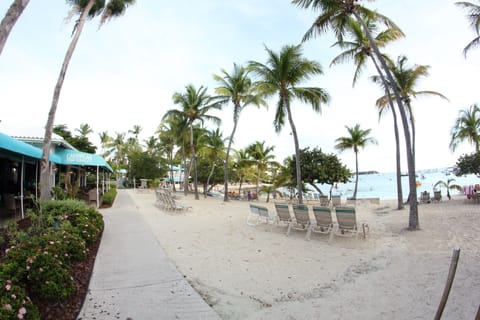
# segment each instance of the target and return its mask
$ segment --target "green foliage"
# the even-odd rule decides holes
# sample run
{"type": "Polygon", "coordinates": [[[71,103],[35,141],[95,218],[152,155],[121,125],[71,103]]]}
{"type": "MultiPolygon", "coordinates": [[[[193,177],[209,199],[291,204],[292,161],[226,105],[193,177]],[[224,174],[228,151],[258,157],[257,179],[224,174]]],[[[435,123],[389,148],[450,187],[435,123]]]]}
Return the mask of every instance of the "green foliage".
{"type": "Polygon", "coordinates": [[[130,152],[129,155],[130,164],[129,171],[129,175],[131,178],[136,177],[134,178],[154,179],[165,175],[166,171],[161,169],[159,165],[160,163],[160,159],[158,156],[150,155],[148,153],[140,151],[130,152]]]}
{"type": "Polygon", "coordinates": [[[475,174],[480,177],[480,152],[476,152],[469,155],[462,155],[457,161],[456,165],[454,169],[455,176],[459,176],[467,174],[475,174]]]}
{"type": "Polygon", "coordinates": [[[0,320],[20,319],[33,320],[40,319],[40,315],[37,307],[32,302],[28,296],[25,289],[18,280],[11,277],[12,271],[12,266],[4,263],[0,265],[0,320]]]}
{"type": "Polygon", "coordinates": [[[434,185],[434,189],[438,188],[436,187],[445,188],[447,191],[447,196],[449,200],[451,199],[450,190],[456,190],[462,192],[463,190],[462,186],[455,184],[452,183],[456,180],[454,179],[448,179],[447,182],[446,182],[442,180],[437,181],[434,185]]]}
{"type": "Polygon", "coordinates": [[[116,188],[112,188],[106,192],[103,196],[102,198],[103,204],[112,205],[116,197],[117,193],[117,192],[116,188]]]}

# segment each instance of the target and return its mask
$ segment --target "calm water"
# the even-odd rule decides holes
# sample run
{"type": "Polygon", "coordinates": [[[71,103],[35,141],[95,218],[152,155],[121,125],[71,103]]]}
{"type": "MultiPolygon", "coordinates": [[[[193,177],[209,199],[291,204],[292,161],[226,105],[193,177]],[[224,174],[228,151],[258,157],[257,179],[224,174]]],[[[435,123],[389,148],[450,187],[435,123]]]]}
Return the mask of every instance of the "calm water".
{"type": "MultiPolygon", "coordinates": [[[[378,197],[381,199],[396,199],[397,195],[396,180],[396,173],[380,173],[378,174],[359,175],[357,198],[372,197],[378,197]]],[[[435,169],[431,170],[417,171],[417,181],[422,184],[417,187],[417,193],[419,197],[420,192],[427,191],[433,196],[433,187],[436,182],[440,180],[447,182],[448,179],[456,179],[450,184],[457,184],[461,186],[468,185],[480,184],[480,179],[472,174],[458,177],[453,174],[448,174],[446,169],[435,169]]],[[[333,189],[332,193],[347,198],[353,195],[355,177],[352,177],[351,182],[344,184],[338,184],[337,188],[333,189]]],[[[403,195],[405,199],[408,195],[408,176],[402,176],[402,185],[403,195]]],[[[328,195],[330,185],[320,185],[320,189],[328,195]]],[[[449,192],[453,195],[464,193],[452,190],[449,192]]],[[[446,195],[446,190],[442,188],[442,195],[446,195]]]]}

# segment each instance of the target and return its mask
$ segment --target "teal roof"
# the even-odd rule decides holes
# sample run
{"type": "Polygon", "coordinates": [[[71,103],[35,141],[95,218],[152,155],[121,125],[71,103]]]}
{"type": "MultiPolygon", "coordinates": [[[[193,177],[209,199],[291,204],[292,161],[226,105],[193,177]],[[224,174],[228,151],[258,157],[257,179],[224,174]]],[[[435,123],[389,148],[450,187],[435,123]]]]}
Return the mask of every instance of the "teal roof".
{"type": "MultiPolygon", "coordinates": [[[[27,143],[20,141],[0,132],[0,149],[3,149],[13,153],[25,156],[36,159],[41,159],[42,155],[42,150],[27,143]]],[[[58,156],[50,154],[50,161],[57,163],[59,160],[58,156]]]]}
{"type": "Polygon", "coordinates": [[[97,166],[107,168],[111,173],[113,170],[107,162],[100,155],[92,154],[84,152],[68,149],[60,148],[56,148],[55,155],[60,158],[58,164],[67,165],[92,166],[97,166]]]}

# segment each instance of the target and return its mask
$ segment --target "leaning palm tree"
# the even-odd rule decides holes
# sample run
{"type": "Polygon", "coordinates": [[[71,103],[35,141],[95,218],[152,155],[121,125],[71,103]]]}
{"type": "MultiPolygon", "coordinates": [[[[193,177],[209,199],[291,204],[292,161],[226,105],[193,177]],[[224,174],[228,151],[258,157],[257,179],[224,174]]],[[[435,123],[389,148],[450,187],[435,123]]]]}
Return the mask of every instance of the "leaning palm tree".
{"type": "Polygon", "coordinates": [[[465,57],[470,50],[479,46],[480,44],[480,6],[469,2],[456,2],[455,4],[459,6],[468,11],[467,18],[471,26],[474,30],[477,36],[464,48],[463,53],[465,57]]]}
{"type": "MultiPolygon", "coordinates": [[[[375,11],[362,6],[359,1],[347,0],[292,0],[292,3],[302,8],[312,8],[320,13],[303,37],[303,42],[317,35],[324,33],[330,29],[333,31],[338,41],[342,41],[348,29],[348,25],[349,17],[353,17],[361,26],[367,36],[374,55],[381,67],[386,80],[391,84],[395,84],[395,80],[385,58],[381,53],[366,23],[367,20],[372,20],[380,22],[390,28],[398,28],[389,18],[375,11]]],[[[419,230],[418,207],[416,190],[415,161],[412,152],[410,131],[408,125],[407,111],[405,110],[401,95],[397,86],[393,85],[389,86],[386,82],[384,86],[389,88],[392,92],[399,110],[404,132],[408,171],[409,185],[411,198],[409,203],[410,207],[409,218],[409,230],[419,230]]]]}
{"type": "Polygon", "coordinates": [[[185,87],[185,92],[176,92],[173,96],[173,102],[180,106],[181,110],[172,109],[167,111],[164,117],[177,116],[185,118],[189,127],[190,137],[190,151],[191,153],[194,176],[194,185],[195,199],[199,201],[196,169],[196,154],[194,137],[193,133],[194,125],[197,122],[203,123],[207,120],[214,122],[215,124],[219,124],[220,120],[218,117],[208,114],[212,110],[221,108],[221,105],[206,92],[207,88],[201,86],[198,90],[191,84],[185,87]]]}
{"type": "MultiPolygon", "coordinates": [[[[220,159],[223,159],[225,156],[225,145],[226,137],[225,139],[219,127],[214,130],[207,130],[206,134],[201,137],[200,142],[199,154],[203,157],[206,158],[211,165],[211,169],[207,178],[206,184],[207,188],[210,184],[210,180],[220,159]]],[[[204,187],[204,196],[206,199],[208,190],[204,187]]]]}
{"type": "Polygon", "coordinates": [[[337,138],[335,148],[340,151],[343,151],[349,149],[353,149],[355,156],[355,167],[356,171],[354,192],[352,198],[352,199],[356,199],[358,184],[358,177],[359,173],[358,166],[358,156],[359,148],[365,148],[369,144],[376,144],[378,143],[376,139],[369,136],[371,132],[371,129],[362,130],[359,124],[357,124],[353,127],[345,126],[349,134],[349,136],[337,138]]]}
{"type": "Polygon", "coordinates": [[[93,18],[101,14],[101,20],[100,25],[102,25],[109,19],[120,15],[125,12],[127,7],[135,2],[135,0],[109,0],[107,4],[102,0],[67,0],[73,7],[73,13],[79,14],[79,18],[74,25],[73,36],[67,51],[55,86],[51,105],[45,129],[41,161],[40,190],[42,200],[49,200],[51,197],[50,193],[51,185],[50,180],[49,157],[53,127],[57,108],[61,91],[69,63],[72,57],[87,18],[93,18]]]}
{"type": "Polygon", "coordinates": [[[216,93],[219,95],[219,99],[232,102],[233,106],[233,128],[229,138],[225,157],[224,168],[224,201],[228,201],[228,183],[229,157],[232,145],[239,120],[240,114],[243,109],[249,105],[254,105],[258,107],[261,105],[266,106],[266,103],[260,95],[255,92],[253,84],[248,74],[248,70],[241,66],[234,64],[233,70],[230,74],[222,69],[222,76],[218,75],[214,75],[214,80],[218,82],[220,86],[215,89],[216,93]]]}
{"type": "Polygon", "coordinates": [[[289,45],[282,48],[279,55],[266,47],[268,58],[266,64],[253,61],[249,61],[249,68],[260,78],[256,85],[259,91],[267,97],[277,94],[278,98],[277,107],[274,122],[274,127],[276,132],[280,132],[285,124],[285,117],[287,117],[292,133],[295,147],[296,167],[296,183],[299,196],[298,200],[300,204],[303,203],[300,161],[300,147],[297,132],[293,118],[292,107],[291,103],[295,98],[302,102],[310,104],[315,112],[321,113],[321,103],[327,103],[330,99],[328,94],[324,89],[317,87],[299,87],[301,83],[308,80],[313,76],[323,74],[320,63],[302,57],[302,50],[300,45],[293,46],[289,45]]]}
{"type": "Polygon", "coordinates": [[[2,52],[4,47],[10,33],[13,27],[21,15],[28,4],[30,0],[14,0],[7,12],[5,16],[0,23],[0,55],[2,52]]]}
{"type": "MultiPolygon", "coordinates": [[[[331,65],[333,65],[347,61],[353,60],[356,67],[353,79],[352,86],[354,86],[369,60],[372,61],[379,77],[386,83],[384,76],[378,61],[376,60],[368,38],[359,23],[353,19],[348,19],[348,39],[336,42],[333,46],[339,46],[344,51],[332,60],[331,65]]],[[[397,207],[400,211],[404,206],[403,201],[403,194],[401,176],[402,173],[401,168],[400,139],[399,135],[397,115],[391,95],[388,86],[383,89],[389,98],[388,104],[380,109],[379,116],[381,117],[384,111],[389,107],[392,113],[394,126],[394,135],[396,143],[395,151],[396,153],[396,172],[397,194],[397,207]]],[[[377,32],[378,26],[373,20],[367,18],[365,22],[374,38],[375,42],[379,48],[383,48],[389,43],[398,39],[405,35],[397,28],[388,28],[381,32],[377,32]]]]}
{"type": "Polygon", "coordinates": [[[447,192],[447,196],[450,201],[451,199],[450,189],[451,190],[456,190],[461,192],[463,191],[463,187],[457,184],[453,184],[453,181],[454,183],[455,179],[451,178],[446,181],[446,182],[442,180],[437,181],[434,185],[434,188],[441,187],[439,188],[443,187],[446,188],[447,192]]]}
{"type": "Polygon", "coordinates": [[[478,152],[480,151],[480,107],[476,104],[472,104],[468,110],[460,110],[454,126],[451,131],[451,137],[450,148],[454,152],[459,143],[467,141],[475,146],[475,151],[478,152]]]}

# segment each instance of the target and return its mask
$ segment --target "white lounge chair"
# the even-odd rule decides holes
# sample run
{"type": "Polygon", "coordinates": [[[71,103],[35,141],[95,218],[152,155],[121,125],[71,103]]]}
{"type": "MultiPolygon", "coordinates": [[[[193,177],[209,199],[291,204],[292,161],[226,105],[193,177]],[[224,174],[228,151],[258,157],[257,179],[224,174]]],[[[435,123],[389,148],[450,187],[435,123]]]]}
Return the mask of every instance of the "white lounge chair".
{"type": "Polygon", "coordinates": [[[355,236],[356,239],[361,231],[365,240],[365,238],[369,231],[369,227],[367,223],[363,223],[359,226],[357,223],[355,207],[336,207],[335,209],[337,220],[337,227],[334,234],[340,236],[345,236],[350,237],[355,236]]]}
{"type": "Polygon", "coordinates": [[[310,234],[309,232],[311,223],[309,215],[308,207],[306,205],[302,205],[298,204],[299,205],[293,205],[293,209],[295,218],[290,222],[287,232],[287,236],[289,235],[292,228],[298,230],[302,231],[306,231],[305,241],[306,240],[307,240],[310,234]]]}
{"type": "Polygon", "coordinates": [[[325,234],[330,234],[330,242],[333,235],[333,223],[331,211],[331,207],[321,206],[313,206],[312,208],[315,219],[315,223],[311,224],[309,232],[308,239],[310,239],[311,232],[325,234]]]}

